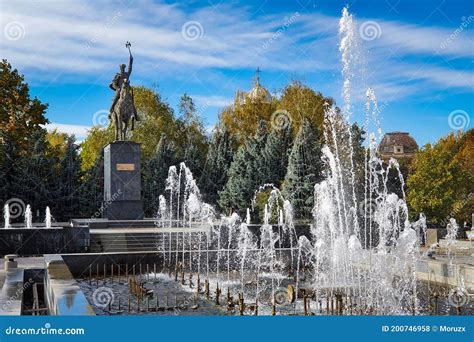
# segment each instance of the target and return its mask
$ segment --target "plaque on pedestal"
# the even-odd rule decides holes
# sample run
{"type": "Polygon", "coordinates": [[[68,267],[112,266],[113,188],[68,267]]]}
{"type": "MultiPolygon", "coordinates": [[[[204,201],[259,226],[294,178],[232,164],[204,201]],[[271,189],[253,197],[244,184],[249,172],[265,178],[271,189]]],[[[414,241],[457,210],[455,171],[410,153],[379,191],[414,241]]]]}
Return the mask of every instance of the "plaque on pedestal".
{"type": "Polygon", "coordinates": [[[141,159],[140,144],[128,141],[117,141],[107,145],[104,149],[104,217],[110,220],[136,220],[143,219],[143,203],[141,199],[141,168],[140,157],[141,159]]]}

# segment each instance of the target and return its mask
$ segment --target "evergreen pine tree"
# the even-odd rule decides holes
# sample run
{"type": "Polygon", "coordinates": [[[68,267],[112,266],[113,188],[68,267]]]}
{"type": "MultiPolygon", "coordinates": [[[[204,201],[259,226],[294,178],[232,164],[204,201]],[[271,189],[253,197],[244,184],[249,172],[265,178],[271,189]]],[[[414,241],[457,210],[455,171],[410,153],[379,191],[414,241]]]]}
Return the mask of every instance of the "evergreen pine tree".
{"type": "Polygon", "coordinates": [[[57,203],[58,187],[57,179],[58,173],[57,160],[49,155],[48,150],[48,144],[46,140],[46,130],[38,128],[32,132],[29,150],[32,152],[28,155],[23,155],[20,159],[19,167],[13,177],[13,184],[17,185],[12,192],[12,197],[21,198],[26,204],[30,204],[34,214],[39,213],[41,218],[45,210],[46,206],[56,207],[57,203]]]}
{"type": "Polygon", "coordinates": [[[246,145],[241,145],[238,149],[228,171],[228,179],[223,190],[219,192],[219,198],[218,203],[221,208],[226,209],[231,212],[235,210],[242,210],[250,205],[249,200],[252,195],[253,181],[247,177],[247,164],[252,156],[248,153],[246,145]]]}
{"type": "Polygon", "coordinates": [[[103,155],[102,153],[96,158],[92,167],[87,170],[83,176],[83,181],[80,186],[79,190],[80,208],[81,217],[98,218],[102,218],[102,204],[104,199],[103,190],[103,155]]]}
{"type": "Polygon", "coordinates": [[[159,205],[158,200],[160,195],[164,194],[165,188],[165,183],[168,173],[169,167],[173,165],[177,162],[176,155],[176,150],[174,144],[168,140],[166,135],[162,134],[154,155],[152,157],[145,165],[143,173],[143,195],[144,199],[145,215],[150,216],[154,216],[159,205]]]}
{"type": "Polygon", "coordinates": [[[304,120],[295,139],[289,158],[289,161],[283,189],[284,196],[289,199],[294,208],[295,219],[309,219],[311,216],[311,212],[314,202],[314,185],[322,179],[322,175],[323,165],[321,159],[321,152],[320,133],[308,120],[304,120]]]}
{"type": "Polygon", "coordinates": [[[235,210],[243,214],[246,208],[250,206],[253,195],[264,180],[264,173],[262,169],[262,154],[267,138],[266,122],[261,121],[254,137],[244,144],[240,146],[229,169],[228,180],[223,190],[219,194],[219,205],[223,208],[233,211],[235,210]]]}
{"type": "Polygon", "coordinates": [[[205,162],[206,158],[208,143],[203,123],[199,118],[197,114],[196,107],[191,97],[185,94],[180,98],[179,109],[181,117],[178,121],[178,125],[179,129],[184,135],[182,150],[182,159],[193,174],[196,179],[200,178],[205,162]]]}
{"type": "Polygon", "coordinates": [[[271,183],[278,187],[280,186],[284,179],[286,174],[288,164],[288,160],[291,149],[292,141],[292,132],[290,124],[283,127],[275,127],[270,131],[263,153],[263,165],[262,169],[264,173],[264,183],[271,183]]]}
{"type": "Polygon", "coordinates": [[[205,154],[198,148],[197,144],[191,136],[184,152],[184,156],[183,160],[188,168],[191,170],[195,178],[199,179],[200,175],[201,175],[204,164],[205,158],[205,154]]]}
{"type": "Polygon", "coordinates": [[[215,130],[208,152],[206,162],[204,166],[200,180],[199,185],[204,201],[213,205],[217,204],[218,196],[219,191],[223,190],[228,178],[228,170],[232,162],[234,150],[229,131],[225,127],[221,128],[220,127],[215,130]]]}
{"type": "Polygon", "coordinates": [[[22,191],[20,189],[14,190],[17,185],[15,181],[18,178],[14,176],[17,175],[20,169],[19,165],[21,162],[18,149],[11,139],[8,138],[2,134],[1,136],[2,140],[0,144],[0,197],[1,203],[5,202],[9,199],[13,197],[12,193],[19,193],[22,191]]]}
{"type": "Polygon", "coordinates": [[[72,136],[67,138],[65,151],[63,156],[60,161],[60,166],[58,184],[59,182],[58,197],[58,202],[54,212],[56,219],[67,220],[71,218],[79,216],[80,200],[80,195],[79,191],[81,172],[81,166],[78,151],[78,147],[75,143],[75,138],[72,136]]]}

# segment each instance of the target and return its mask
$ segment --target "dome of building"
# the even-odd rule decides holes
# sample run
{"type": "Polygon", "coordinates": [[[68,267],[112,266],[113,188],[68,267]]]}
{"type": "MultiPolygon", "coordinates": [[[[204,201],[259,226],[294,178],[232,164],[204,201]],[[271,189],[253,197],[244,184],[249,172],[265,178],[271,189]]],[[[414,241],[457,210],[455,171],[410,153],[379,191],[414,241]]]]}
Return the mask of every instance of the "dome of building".
{"type": "Polygon", "coordinates": [[[407,132],[391,132],[385,134],[380,143],[378,148],[378,152],[383,159],[393,158],[397,158],[412,157],[417,150],[418,149],[418,145],[413,137],[407,132]]]}
{"type": "Polygon", "coordinates": [[[254,87],[249,91],[247,95],[249,99],[253,102],[255,102],[259,100],[266,103],[270,103],[271,101],[271,96],[267,89],[263,87],[258,83],[256,83],[254,87]]]}
{"type": "Polygon", "coordinates": [[[254,81],[254,87],[247,93],[247,97],[253,102],[260,101],[266,103],[270,103],[272,99],[272,98],[269,92],[265,87],[261,86],[259,76],[260,71],[261,70],[257,69],[257,73],[255,78],[254,81]]]}

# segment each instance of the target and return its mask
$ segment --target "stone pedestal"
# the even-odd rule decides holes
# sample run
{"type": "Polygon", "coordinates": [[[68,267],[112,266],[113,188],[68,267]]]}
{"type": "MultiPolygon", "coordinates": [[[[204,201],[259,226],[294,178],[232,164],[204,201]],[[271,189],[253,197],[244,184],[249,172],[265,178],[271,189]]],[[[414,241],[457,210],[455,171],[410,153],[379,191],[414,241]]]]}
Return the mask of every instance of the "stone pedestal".
{"type": "Polygon", "coordinates": [[[436,229],[427,229],[426,238],[425,246],[430,246],[434,244],[437,244],[439,239],[438,234],[438,230],[436,229]]]}
{"type": "Polygon", "coordinates": [[[136,220],[143,219],[143,203],[141,199],[141,159],[140,145],[136,143],[128,141],[117,141],[107,145],[104,149],[104,217],[110,220],[136,220]]]}

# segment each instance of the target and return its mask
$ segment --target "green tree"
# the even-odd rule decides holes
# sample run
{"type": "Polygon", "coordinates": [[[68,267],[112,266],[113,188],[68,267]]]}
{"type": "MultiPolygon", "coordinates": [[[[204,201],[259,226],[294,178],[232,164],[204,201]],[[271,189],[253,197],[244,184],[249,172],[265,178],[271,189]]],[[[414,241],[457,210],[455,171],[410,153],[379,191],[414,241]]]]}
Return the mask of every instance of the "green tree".
{"type": "Polygon", "coordinates": [[[48,144],[46,138],[46,130],[36,129],[31,135],[29,147],[32,155],[26,155],[21,157],[19,166],[15,175],[13,175],[13,180],[12,184],[16,185],[11,195],[14,197],[21,198],[26,204],[30,204],[33,210],[44,213],[46,206],[56,207],[57,203],[58,187],[57,178],[59,171],[58,164],[58,160],[50,156],[48,150],[48,144]]]}
{"type": "MultiPolygon", "coordinates": [[[[139,115],[140,121],[136,123],[136,127],[131,133],[131,140],[141,144],[142,162],[146,162],[153,155],[162,133],[166,133],[170,137],[178,139],[183,137],[177,134],[177,124],[173,114],[173,110],[166,102],[162,101],[161,95],[154,90],[141,86],[137,87],[132,87],[133,91],[135,104],[139,115]]],[[[82,169],[87,170],[95,165],[95,161],[101,154],[103,148],[114,140],[114,130],[112,124],[105,128],[98,126],[93,127],[84,141],[81,146],[81,153],[82,169]]]]}
{"type": "Polygon", "coordinates": [[[309,219],[311,215],[311,211],[314,204],[314,185],[318,182],[322,180],[322,174],[323,166],[321,160],[321,144],[320,131],[311,124],[308,120],[304,120],[295,139],[289,158],[288,168],[283,186],[283,192],[285,197],[290,200],[294,208],[294,214],[296,219],[309,219]]]}
{"type": "Polygon", "coordinates": [[[408,193],[408,201],[411,208],[417,213],[423,212],[431,222],[440,223],[451,217],[455,218],[460,222],[469,221],[474,202],[474,171],[474,130],[472,129],[466,132],[452,133],[442,138],[435,145],[427,144],[416,154],[410,167],[410,171],[407,183],[408,193]]]}
{"type": "Polygon", "coordinates": [[[323,96],[320,92],[316,92],[312,89],[299,81],[294,81],[283,89],[281,98],[279,100],[277,109],[284,110],[289,113],[293,128],[293,133],[297,134],[304,120],[307,120],[311,122],[313,126],[322,131],[325,114],[324,111],[326,105],[330,107],[335,103],[332,98],[323,96]]]}
{"type": "Polygon", "coordinates": [[[95,161],[92,167],[83,172],[82,181],[79,188],[80,214],[82,217],[95,218],[101,218],[103,213],[102,210],[102,205],[104,197],[103,192],[103,154],[101,153],[95,161]]]}
{"type": "Polygon", "coordinates": [[[276,108],[276,99],[272,99],[272,102],[267,102],[262,99],[251,99],[247,97],[242,98],[238,92],[234,101],[234,105],[225,108],[220,114],[220,121],[227,127],[234,138],[241,143],[243,143],[252,138],[257,131],[260,121],[264,121],[269,122],[272,114],[276,108]]]}
{"type": "Polygon", "coordinates": [[[21,190],[15,188],[18,188],[17,180],[22,181],[17,176],[21,170],[21,164],[22,160],[20,156],[20,152],[18,147],[10,138],[4,138],[3,132],[0,132],[1,139],[0,148],[0,198],[3,203],[13,197],[13,194],[21,193],[21,190]]]}
{"type": "Polygon", "coordinates": [[[214,132],[200,180],[199,185],[204,201],[213,205],[217,204],[218,196],[218,192],[223,189],[228,179],[228,170],[232,161],[235,148],[229,132],[225,127],[217,127],[214,132]]]}
{"type": "Polygon", "coordinates": [[[38,193],[38,197],[31,193],[38,185],[32,184],[31,190],[24,186],[31,178],[35,178],[38,174],[29,175],[25,169],[32,169],[36,172],[41,171],[32,167],[31,163],[42,162],[37,154],[39,147],[35,149],[36,138],[41,140],[38,144],[45,143],[44,136],[45,130],[40,126],[49,122],[44,115],[48,105],[42,103],[36,97],[31,99],[28,85],[17,69],[13,69],[8,61],[4,59],[0,63],[0,183],[0,198],[4,201],[14,197],[22,199],[27,203],[33,200],[32,205],[38,204],[44,200],[44,193],[38,193]]]}
{"type": "Polygon", "coordinates": [[[243,214],[246,208],[250,206],[253,195],[260,185],[263,185],[264,177],[264,172],[262,169],[262,151],[265,146],[267,138],[267,131],[265,121],[260,121],[257,131],[253,137],[244,144],[240,146],[229,169],[228,180],[224,188],[219,194],[219,205],[223,208],[233,211],[237,211],[243,214]]]}
{"type": "Polygon", "coordinates": [[[106,145],[114,140],[114,131],[112,126],[105,128],[98,126],[93,126],[89,132],[87,136],[81,145],[80,157],[81,161],[81,167],[84,172],[94,167],[96,164],[97,159],[99,159],[102,154],[103,149],[106,145]]]}
{"type": "Polygon", "coordinates": [[[182,159],[192,172],[196,179],[200,178],[205,161],[208,147],[208,139],[207,139],[204,126],[197,114],[195,105],[191,97],[185,94],[180,98],[179,109],[180,117],[177,122],[178,132],[178,141],[181,145],[181,150],[183,151],[183,155],[182,159]]]}
{"type": "Polygon", "coordinates": [[[159,202],[158,200],[160,195],[164,194],[165,190],[165,183],[168,173],[168,169],[177,162],[176,150],[173,142],[169,141],[163,132],[155,152],[155,153],[149,161],[145,165],[143,171],[143,192],[145,211],[146,216],[155,216],[158,208],[159,202]]]}
{"type": "Polygon", "coordinates": [[[64,157],[68,144],[69,135],[65,133],[58,132],[57,129],[55,129],[47,133],[46,138],[48,142],[50,152],[59,159],[64,157]]]}
{"type": "Polygon", "coordinates": [[[40,126],[49,122],[44,115],[48,105],[42,103],[36,98],[30,98],[29,89],[28,85],[24,80],[24,76],[20,74],[16,69],[12,70],[10,63],[3,59],[0,64],[0,129],[4,139],[8,138],[12,144],[17,145],[21,153],[27,147],[32,136],[32,132],[40,129],[40,126]]]}
{"type": "Polygon", "coordinates": [[[292,144],[292,134],[291,125],[288,124],[281,127],[277,126],[273,127],[268,136],[262,155],[262,170],[264,173],[264,182],[273,184],[279,188],[285,177],[288,164],[288,159],[292,144]]]}
{"type": "Polygon", "coordinates": [[[154,154],[162,133],[166,134],[168,138],[176,143],[180,136],[176,135],[177,129],[177,124],[173,110],[167,102],[163,101],[160,93],[155,89],[151,89],[141,86],[137,87],[133,87],[134,97],[135,104],[140,117],[140,122],[138,122],[135,129],[132,133],[132,140],[141,144],[142,160],[146,162],[154,154]]]}
{"type": "Polygon", "coordinates": [[[57,180],[59,186],[58,193],[56,200],[56,206],[54,211],[56,219],[67,220],[71,218],[79,216],[80,204],[80,185],[82,173],[81,170],[81,165],[78,153],[78,145],[76,145],[74,136],[69,136],[67,139],[64,154],[60,160],[59,176],[57,180]]]}

